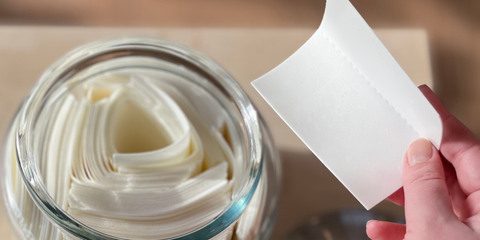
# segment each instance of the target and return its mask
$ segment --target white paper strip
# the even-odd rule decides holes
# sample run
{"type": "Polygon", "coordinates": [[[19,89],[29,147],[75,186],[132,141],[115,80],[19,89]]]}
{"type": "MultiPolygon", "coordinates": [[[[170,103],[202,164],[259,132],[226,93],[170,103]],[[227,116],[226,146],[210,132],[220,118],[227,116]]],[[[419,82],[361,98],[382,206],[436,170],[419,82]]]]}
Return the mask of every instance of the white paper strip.
{"type": "Polygon", "coordinates": [[[437,148],[441,144],[442,124],[438,114],[412,82],[353,6],[348,0],[328,0],[322,25],[304,45],[284,62],[270,72],[251,83],[272,107],[314,153],[355,196],[368,210],[402,186],[402,163],[406,149],[411,142],[420,137],[429,139],[437,148]]]}

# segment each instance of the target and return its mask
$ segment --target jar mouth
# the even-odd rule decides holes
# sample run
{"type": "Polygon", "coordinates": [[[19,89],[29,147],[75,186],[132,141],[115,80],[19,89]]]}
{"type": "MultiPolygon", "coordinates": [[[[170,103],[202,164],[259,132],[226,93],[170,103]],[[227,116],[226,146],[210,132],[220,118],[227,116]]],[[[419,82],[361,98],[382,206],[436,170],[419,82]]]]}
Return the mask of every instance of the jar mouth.
{"type": "Polygon", "coordinates": [[[175,239],[208,239],[218,234],[236,221],[251,199],[260,179],[263,162],[263,147],[262,133],[257,113],[248,97],[235,80],[224,70],[211,60],[197,52],[184,46],[163,40],[148,38],[131,37],[112,40],[95,42],[76,49],[66,55],[51,66],[40,78],[26,99],[18,115],[15,145],[20,172],[26,187],[35,203],[43,213],[50,217],[53,222],[67,232],[77,237],[89,239],[122,239],[96,230],[82,223],[66,212],[49,194],[42,180],[42,176],[37,166],[34,145],[34,130],[36,121],[47,101],[56,95],[61,94],[65,86],[72,86],[86,80],[78,76],[72,81],[72,77],[81,74],[82,70],[101,62],[112,59],[126,57],[139,56],[155,58],[174,63],[180,67],[190,70],[207,80],[204,84],[208,91],[214,91],[226,98],[222,100],[231,115],[237,116],[241,122],[237,127],[243,137],[245,147],[244,156],[246,171],[240,179],[242,184],[232,198],[231,202],[215,219],[203,226],[193,231],[174,238],[175,239]]]}

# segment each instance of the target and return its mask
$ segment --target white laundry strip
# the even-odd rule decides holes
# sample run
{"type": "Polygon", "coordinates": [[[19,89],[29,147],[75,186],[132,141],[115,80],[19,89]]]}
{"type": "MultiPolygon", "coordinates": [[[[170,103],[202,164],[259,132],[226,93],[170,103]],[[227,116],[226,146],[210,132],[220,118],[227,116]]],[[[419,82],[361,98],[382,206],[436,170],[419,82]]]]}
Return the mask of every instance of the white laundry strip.
{"type": "Polygon", "coordinates": [[[324,17],[320,27],[304,45],[285,61],[274,69],[252,83],[255,88],[312,151],[353,194],[368,210],[402,186],[402,163],[406,149],[411,142],[420,137],[429,139],[437,148],[440,144],[442,135],[442,124],[438,114],[401,68],[364,20],[348,0],[328,0],[324,17]]]}

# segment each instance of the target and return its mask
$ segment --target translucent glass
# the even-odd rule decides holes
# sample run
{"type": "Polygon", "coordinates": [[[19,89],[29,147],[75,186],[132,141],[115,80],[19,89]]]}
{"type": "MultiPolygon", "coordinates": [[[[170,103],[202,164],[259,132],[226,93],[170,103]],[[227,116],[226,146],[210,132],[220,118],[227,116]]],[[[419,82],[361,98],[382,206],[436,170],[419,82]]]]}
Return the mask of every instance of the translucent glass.
{"type": "Polygon", "coordinates": [[[26,210],[20,208],[13,190],[19,183],[12,180],[15,174],[21,174],[25,186],[33,201],[47,219],[53,223],[63,236],[86,239],[121,239],[95,230],[74,218],[55,202],[47,190],[38,166],[43,159],[34,140],[42,135],[43,126],[38,126],[39,118],[50,115],[61,97],[68,92],[74,92],[77,86],[103,74],[142,72],[152,74],[174,74],[178,79],[199,89],[223,108],[233,123],[230,130],[240,138],[239,150],[243,157],[237,164],[242,171],[237,181],[230,204],[215,219],[193,231],[174,237],[174,239],[209,239],[217,235],[236,222],[247,206],[256,190],[262,189],[262,203],[258,219],[252,227],[250,239],[267,239],[273,226],[278,199],[280,179],[280,166],[277,153],[268,130],[244,92],[231,76],[215,63],[198,53],[183,46],[162,40],[145,38],[124,38],[117,40],[98,42],[76,49],[58,61],[44,73],[20,108],[9,130],[10,134],[4,144],[2,189],[5,204],[12,228],[19,239],[34,239],[23,220],[26,210]],[[7,158],[9,149],[13,149],[18,159],[18,164],[7,158]]]}

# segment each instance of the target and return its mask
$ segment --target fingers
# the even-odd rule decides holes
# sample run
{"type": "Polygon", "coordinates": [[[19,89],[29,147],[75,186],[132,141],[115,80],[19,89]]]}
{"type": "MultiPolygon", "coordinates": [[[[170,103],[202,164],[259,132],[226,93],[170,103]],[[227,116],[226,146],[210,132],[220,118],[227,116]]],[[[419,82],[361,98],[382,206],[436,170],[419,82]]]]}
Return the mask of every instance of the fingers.
{"type": "Polygon", "coordinates": [[[403,240],[406,232],[406,228],[405,225],[387,222],[385,222],[372,220],[367,223],[366,231],[369,238],[373,240],[403,240]]]}
{"type": "Polygon", "coordinates": [[[439,114],[443,123],[443,136],[440,151],[447,160],[452,163],[456,170],[460,186],[467,196],[468,195],[476,191],[480,190],[480,174],[477,173],[480,171],[480,158],[480,141],[457,119],[446,109],[432,90],[425,85],[418,87],[422,92],[439,114]]]}
{"type": "Polygon", "coordinates": [[[398,205],[403,206],[404,206],[404,192],[403,187],[401,188],[388,197],[387,196],[387,200],[388,200],[398,205]]]}
{"type": "Polygon", "coordinates": [[[445,175],[447,187],[448,189],[454,212],[460,221],[464,220],[468,215],[465,208],[465,202],[466,196],[459,184],[456,174],[455,169],[452,164],[443,158],[442,159],[443,167],[445,175]]]}
{"type": "Polygon", "coordinates": [[[409,226],[422,229],[423,232],[432,224],[438,223],[438,221],[457,219],[452,208],[445,179],[442,161],[438,152],[427,139],[418,139],[411,144],[407,151],[403,169],[403,185],[405,197],[405,209],[406,221],[409,226]]]}
{"type": "MultiPolygon", "coordinates": [[[[442,160],[446,181],[447,188],[448,190],[454,211],[459,220],[462,220],[470,216],[465,210],[464,205],[466,197],[462,189],[460,188],[454,168],[452,164],[442,158],[442,160]]],[[[405,198],[403,186],[386,199],[400,206],[404,206],[405,198]]]]}

